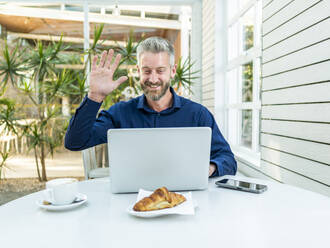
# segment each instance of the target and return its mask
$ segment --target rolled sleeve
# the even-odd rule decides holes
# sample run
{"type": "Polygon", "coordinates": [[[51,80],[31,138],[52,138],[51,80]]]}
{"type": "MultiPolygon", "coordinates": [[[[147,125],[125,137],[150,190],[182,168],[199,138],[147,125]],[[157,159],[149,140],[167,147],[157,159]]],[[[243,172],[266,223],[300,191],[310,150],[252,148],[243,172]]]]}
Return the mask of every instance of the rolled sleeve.
{"type": "Polygon", "coordinates": [[[200,125],[205,126],[211,127],[212,131],[211,150],[210,163],[216,164],[216,171],[210,177],[229,175],[235,175],[237,170],[237,164],[229,145],[221,133],[217,125],[213,116],[207,109],[203,107],[201,111],[200,120],[200,125]]]}
{"type": "Polygon", "coordinates": [[[97,114],[100,108],[102,103],[99,103],[91,100],[86,96],[80,105],[76,110],[75,115],[71,118],[65,137],[65,147],[70,150],[76,151],[81,150],[96,145],[97,136],[93,135],[95,133],[93,130],[97,114]]]}

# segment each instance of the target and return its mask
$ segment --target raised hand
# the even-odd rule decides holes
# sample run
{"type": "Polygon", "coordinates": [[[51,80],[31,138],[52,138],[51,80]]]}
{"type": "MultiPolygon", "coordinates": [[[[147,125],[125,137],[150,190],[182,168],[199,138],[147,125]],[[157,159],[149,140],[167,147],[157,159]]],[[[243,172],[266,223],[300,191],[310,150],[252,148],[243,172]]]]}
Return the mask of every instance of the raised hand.
{"type": "Polygon", "coordinates": [[[88,98],[94,101],[98,102],[102,102],[106,96],[112,92],[115,89],[122,83],[127,80],[127,76],[123,76],[114,81],[113,79],[113,75],[118,66],[121,58],[120,54],[117,55],[112,65],[111,63],[114,53],[113,49],[110,49],[109,52],[103,51],[101,57],[99,64],[97,64],[98,59],[97,55],[93,56],[92,65],[90,76],[90,86],[88,94],[88,98]]]}

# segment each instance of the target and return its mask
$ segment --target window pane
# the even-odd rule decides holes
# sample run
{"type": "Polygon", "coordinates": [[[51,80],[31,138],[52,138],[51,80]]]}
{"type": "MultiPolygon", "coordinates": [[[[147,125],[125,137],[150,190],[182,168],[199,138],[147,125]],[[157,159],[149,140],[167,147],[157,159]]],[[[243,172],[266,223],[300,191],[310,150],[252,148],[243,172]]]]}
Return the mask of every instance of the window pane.
{"type": "Polygon", "coordinates": [[[242,102],[252,102],[253,100],[253,62],[249,62],[251,63],[244,64],[242,67],[242,102]]]}
{"type": "Polygon", "coordinates": [[[242,114],[241,133],[241,145],[246,146],[244,147],[252,148],[252,110],[242,110],[242,114]]]}
{"type": "Polygon", "coordinates": [[[238,40],[238,26],[237,22],[231,26],[228,31],[228,59],[230,60],[238,56],[238,47],[239,49],[238,40]]]}
{"type": "Polygon", "coordinates": [[[233,104],[238,103],[238,98],[237,100],[238,93],[237,89],[238,83],[237,76],[238,78],[238,70],[236,69],[230,70],[232,71],[227,72],[228,94],[228,102],[229,104],[233,104]]]}
{"type": "Polygon", "coordinates": [[[255,9],[256,8],[252,7],[242,16],[241,21],[242,42],[242,50],[245,51],[253,47],[254,41],[254,25],[255,13],[255,9]]]}
{"type": "Polygon", "coordinates": [[[229,109],[228,112],[228,141],[232,144],[236,146],[238,145],[238,137],[239,123],[238,119],[240,113],[241,112],[236,109],[229,109]]]}

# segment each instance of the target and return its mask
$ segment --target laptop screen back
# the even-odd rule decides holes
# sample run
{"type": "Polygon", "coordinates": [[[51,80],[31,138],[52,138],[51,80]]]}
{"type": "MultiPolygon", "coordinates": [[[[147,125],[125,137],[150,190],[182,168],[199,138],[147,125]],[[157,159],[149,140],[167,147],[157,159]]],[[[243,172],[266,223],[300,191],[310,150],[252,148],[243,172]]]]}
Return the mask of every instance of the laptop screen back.
{"type": "Polygon", "coordinates": [[[152,191],[157,188],[165,186],[171,191],[190,190],[197,190],[206,189],[208,185],[208,174],[210,158],[211,130],[209,127],[194,127],[190,128],[154,128],[132,129],[114,129],[108,130],[108,144],[109,162],[111,191],[114,193],[120,193],[137,192],[141,188],[152,191]]]}

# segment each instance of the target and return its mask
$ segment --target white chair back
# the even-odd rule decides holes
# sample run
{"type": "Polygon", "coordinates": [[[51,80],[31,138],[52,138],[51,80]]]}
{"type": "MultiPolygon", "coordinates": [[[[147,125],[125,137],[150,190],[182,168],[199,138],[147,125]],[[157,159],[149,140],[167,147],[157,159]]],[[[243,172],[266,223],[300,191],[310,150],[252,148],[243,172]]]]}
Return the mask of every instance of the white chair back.
{"type": "Polygon", "coordinates": [[[85,178],[86,180],[96,178],[106,177],[109,176],[108,159],[107,148],[107,144],[102,144],[97,146],[86,149],[82,151],[85,178]]]}

